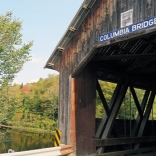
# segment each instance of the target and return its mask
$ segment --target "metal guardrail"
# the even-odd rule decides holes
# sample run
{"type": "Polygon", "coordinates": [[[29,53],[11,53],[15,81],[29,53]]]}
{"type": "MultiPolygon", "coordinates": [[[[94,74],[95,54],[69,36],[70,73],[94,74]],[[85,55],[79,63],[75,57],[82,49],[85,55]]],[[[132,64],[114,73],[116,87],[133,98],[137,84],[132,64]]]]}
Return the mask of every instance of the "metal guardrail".
{"type": "Polygon", "coordinates": [[[0,154],[0,156],[44,156],[42,155],[47,156],[57,156],[66,155],[70,154],[74,152],[73,147],[73,145],[61,145],[61,146],[49,148],[39,149],[26,151],[18,152],[8,153],[0,154]]]}

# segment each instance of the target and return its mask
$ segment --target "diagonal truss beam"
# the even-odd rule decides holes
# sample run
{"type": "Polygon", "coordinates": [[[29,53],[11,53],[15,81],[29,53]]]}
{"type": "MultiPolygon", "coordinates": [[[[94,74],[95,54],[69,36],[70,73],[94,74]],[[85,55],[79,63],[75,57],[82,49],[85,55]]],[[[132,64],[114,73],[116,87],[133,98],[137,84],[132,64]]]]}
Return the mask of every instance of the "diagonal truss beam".
{"type": "MultiPolygon", "coordinates": [[[[102,133],[101,139],[105,139],[109,137],[111,133],[114,122],[121,105],[125,96],[126,92],[128,88],[129,83],[129,79],[128,79],[124,81],[121,81],[117,86],[114,92],[112,99],[113,99],[111,104],[110,115],[108,116],[106,115],[101,122],[101,125],[100,125],[98,130],[99,130],[99,128],[102,133]],[[104,126],[103,128],[102,126],[103,124],[104,126]]],[[[104,149],[104,147],[101,147],[97,149],[97,152],[98,154],[103,153],[104,149]]]]}
{"type": "Polygon", "coordinates": [[[97,83],[97,90],[101,100],[104,108],[106,112],[107,116],[109,116],[110,111],[108,106],[107,103],[107,102],[101,88],[99,83],[97,79],[96,85],[97,83]]]}
{"type": "Polygon", "coordinates": [[[115,102],[114,106],[111,111],[111,113],[108,120],[105,131],[103,132],[102,139],[104,139],[108,137],[109,137],[110,134],[113,126],[113,124],[119,110],[125,96],[126,92],[128,88],[129,82],[129,80],[126,80],[122,86],[120,90],[119,96],[117,98],[115,102]]]}
{"type": "MultiPolygon", "coordinates": [[[[136,136],[140,125],[140,123],[142,119],[140,115],[138,113],[138,115],[134,124],[132,132],[132,136],[136,136]]],[[[141,109],[143,113],[145,109],[145,107],[146,105],[150,94],[150,90],[149,89],[145,91],[143,99],[141,105],[141,109]]]]}
{"type": "MultiPolygon", "coordinates": [[[[138,115],[135,122],[132,130],[131,137],[136,137],[134,136],[141,137],[142,137],[148,119],[150,114],[155,97],[156,92],[155,85],[154,88],[153,87],[152,92],[150,88],[145,91],[141,104],[140,104],[136,93],[133,86],[130,84],[130,80],[128,77],[127,79],[123,79],[119,81],[115,89],[111,99],[109,107],[108,105],[104,96],[101,87],[97,80],[97,90],[98,92],[104,107],[106,111],[106,113],[102,119],[100,124],[95,135],[95,138],[102,139],[106,139],[110,137],[110,135],[112,132],[113,125],[120,108],[123,101],[128,88],[128,86],[130,86],[130,90],[132,94],[134,101],[138,111],[138,115]]],[[[97,154],[100,154],[104,152],[105,148],[106,147],[100,147],[98,148],[97,149],[97,154]]],[[[134,149],[138,149],[140,145],[141,144],[135,144],[134,147],[134,149]]]]}
{"type": "Polygon", "coordinates": [[[132,94],[134,100],[139,113],[140,117],[144,116],[143,115],[143,111],[140,106],[138,99],[136,95],[136,93],[133,87],[132,86],[131,84],[130,86],[130,90],[132,94]]]}
{"type": "MultiPolygon", "coordinates": [[[[110,103],[110,109],[111,111],[114,106],[116,100],[120,92],[121,86],[122,88],[123,80],[124,79],[120,80],[115,89],[112,97],[110,103]]],[[[110,117],[106,114],[105,114],[102,119],[98,128],[95,135],[95,138],[101,138],[102,133],[105,128],[106,124],[108,120],[108,117],[110,117]]]]}
{"type": "MultiPolygon", "coordinates": [[[[151,93],[148,103],[146,110],[141,123],[140,126],[138,134],[138,137],[141,137],[143,134],[145,127],[146,124],[150,114],[152,107],[155,97],[155,92],[156,94],[155,86],[151,93]]],[[[140,145],[138,144],[137,143],[134,147],[134,149],[138,149],[140,145]]]]}

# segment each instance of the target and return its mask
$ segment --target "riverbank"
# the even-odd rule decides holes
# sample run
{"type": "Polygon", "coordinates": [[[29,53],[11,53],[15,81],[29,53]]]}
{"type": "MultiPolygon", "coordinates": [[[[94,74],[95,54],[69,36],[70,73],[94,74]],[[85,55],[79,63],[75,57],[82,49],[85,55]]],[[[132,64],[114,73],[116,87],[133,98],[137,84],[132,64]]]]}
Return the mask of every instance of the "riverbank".
{"type": "Polygon", "coordinates": [[[35,131],[21,131],[21,129],[3,128],[1,128],[0,131],[0,154],[3,153],[8,153],[8,149],[12,149],[16,152],[31,150],[33,150],[37,149],[53,147],[53,145],[54,135],[50,133],[38,133],[35,131]]]}
{"type": "Polygon", "coordinates": [[[1,124],[0,123],[0,128],[7,128],[16,130],[21,131],[31,132],[42,133],[46,133],[55,134],[55,131],[44,130],[42,129],[31,128],[27,127],[28,128],[24,127],[16,126],[12,126],[1,124]]]}

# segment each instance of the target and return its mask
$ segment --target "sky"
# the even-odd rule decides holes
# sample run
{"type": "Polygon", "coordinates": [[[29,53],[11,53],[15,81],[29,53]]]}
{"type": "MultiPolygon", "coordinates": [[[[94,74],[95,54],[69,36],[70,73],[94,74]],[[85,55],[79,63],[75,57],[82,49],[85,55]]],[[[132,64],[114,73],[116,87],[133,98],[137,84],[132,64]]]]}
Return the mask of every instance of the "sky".
{"type": "Polygon", "coordinates": [[[0,14],[5,15],[8,11],[13,13],[13,17],[18,18],[22,23],[22,29],[21,33],[23,34],[22,40],[26,45],[29,41],[33,41],[33,44],[30,55],[32,56],[32,60],[24,64],[23,68],[16,76],[13,83],[21,84],[21,83],[25,84],[29,83],[36,82],[41,78],[47,78],[49,74],[59,74],[58,72],[53,70],[44,68],[46,63],[59,41],[66,31],[69,25],[77,12],[84,0],[0,0],[0,14]]]}

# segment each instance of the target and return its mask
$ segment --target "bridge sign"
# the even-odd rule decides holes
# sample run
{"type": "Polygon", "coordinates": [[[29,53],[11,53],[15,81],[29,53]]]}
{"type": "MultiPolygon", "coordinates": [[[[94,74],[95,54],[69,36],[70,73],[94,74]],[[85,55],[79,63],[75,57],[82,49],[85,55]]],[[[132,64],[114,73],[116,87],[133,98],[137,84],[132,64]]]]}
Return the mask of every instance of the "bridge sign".
{"type": "Polygon", "coordinates": [[[105,33],[106,34],[99,35],[98,40],[98,42],[106,42],[106,41],[114,39],[128,34],[133,33],[134,33],[141,30],[150,28],[156,26],[156,16],[151,18],[150,18],[143,21],[138,22],[134,24],[132,24],[122,28],[109,32],[105,33]]]}

